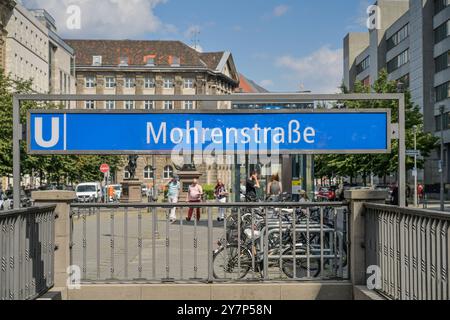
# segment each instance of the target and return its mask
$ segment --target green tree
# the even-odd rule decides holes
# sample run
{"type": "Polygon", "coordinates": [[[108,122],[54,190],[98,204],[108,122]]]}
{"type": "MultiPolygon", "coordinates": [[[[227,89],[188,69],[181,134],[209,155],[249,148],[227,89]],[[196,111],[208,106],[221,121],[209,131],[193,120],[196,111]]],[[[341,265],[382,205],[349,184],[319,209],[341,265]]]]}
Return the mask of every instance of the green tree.
{"type": "MultiPolygon", "coordinates": [[[[398,140],[392,140],[392,150],[390,154],[372,155],[334,155],[316,156],[315,168],[317,177],[329,176],[337,176],[354,178],[357,174],[362,177],[364,181],[373,173],[381,178],[397,174],[398,170],[398,140]]],[[[409,91],[405,91],[406,129],[406,145],[407,149],[414,149],[414,127],[417,127],[417,148],[425,158],[429,156],[432,151],[437,148],[438,138],[434,137],[431,133],[424,133],[423,117],[418,106],[413,104],[409,91]]],[[[355,84],[354,93],[368,93],[372,92],[381,93],[398,93],[398,81],[389,81],[387,72],[382,69],[377,80],[372,87],[364,86],[360,81],[355,84]]],[[[397,101],[344,101],[345,107],[351,109],[371,109],[382,108],[391,110],[392,118],[392,122],[398,122],[399,109],[397,101]]],[[[407,158],[407,170],[414,168],[414,162],[412,158],[407,158]]],[[[418,162],[418,168],[423,168],[424,161],[422,160],[418,162]]],[[[348,93],[347,89],[342,86],[342,93],[348,93]]]]}
{"type": "MultiPolygon", "coordinates": [[[[73,155],[67,156],[58,155],[42,156],[33,156],[26,153],[26,141],[22,141],[21,146],[21,173],[36,176],[47,179],[48,182],[59,184],[68,181],[72,183],[77,183],[83,181],[97,181],[102,180],[102,175],[99,171],[99,166],[103,163],[108,163],[114,173],[123,163],[122,157],[116,156],[77,156],[73,155]]],[[[33,93],[32,88],[32,80],[14,80],[0,68],[0,172],[0,176],[11,176],[13,167],[12,150],[12,139],[13,135],[12,124],[12,103],[13,93],[26,94],[33,93]]],[[[21,123],[26,124],[27,111],[31,109],[63,109],[64,105],[58,105],[45,103],[27,102],[22,102],[21,107],[21,123]]]]}

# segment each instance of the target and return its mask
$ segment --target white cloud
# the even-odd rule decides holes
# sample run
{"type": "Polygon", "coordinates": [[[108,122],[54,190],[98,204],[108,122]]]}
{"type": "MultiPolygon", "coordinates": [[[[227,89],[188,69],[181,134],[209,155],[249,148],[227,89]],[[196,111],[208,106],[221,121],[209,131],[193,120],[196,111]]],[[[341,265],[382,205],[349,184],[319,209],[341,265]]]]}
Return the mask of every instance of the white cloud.
{"type": "Polygon", "coordinates": [[[289,8],[287,5],[278,5],[280,6],[276,6],[273,11],[273,15],[276,17],[280,17],[284,15],[288,12],[289,8]]]}
{"type": "Polygon", "coordinates": [[[288,69],[290,73],[286,74],[286,78],[297,83],[296,87],[299,88],[303,85],[305,90],[310,90],[316,93],[335,93],[339,91],[338,87],[340,86],[343,77],[342,73],[343,49],[331,49],[327,46],[325,46],[305,57],[293,57],[289,55],[283,56],[277,59],[276,66],[288,69]]]}
{"type": "Polygon", "coordinates": [[[262,80],[260,83],[261,86],[266,88],[269,87],[273,86],[274,84],[275,83],[271,80],[267,79],[268,80],[262,80]]]}
{"type": "Polygon", "coordinates": [[[154,11],[155,7],[166,2],[168,0],[23,0],[24,5],[29,8],[44,8],[55,18],[59,33],[68,38],[85,37],[96,38],[138,38],[144,36],[149,33],[160,32],[175,32],[174,25],[166,25],[155,15],[154,11]],[[68,28],[67,22],[71,15],[67,11],[69,7],[75,5],[81,9],[81,29],[75,29],[68,28]]]}

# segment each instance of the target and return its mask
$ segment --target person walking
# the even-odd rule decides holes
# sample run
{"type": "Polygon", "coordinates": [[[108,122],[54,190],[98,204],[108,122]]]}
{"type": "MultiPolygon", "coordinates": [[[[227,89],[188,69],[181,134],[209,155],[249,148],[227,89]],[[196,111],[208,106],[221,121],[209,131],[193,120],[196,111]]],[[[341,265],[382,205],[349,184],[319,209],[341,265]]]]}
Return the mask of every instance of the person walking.
{"type": "Polygon", "coordinates": [[[282,193],[282,185],[278,174],[274,174],[276,175],[272,175],[271,180],[267,187],[267,194],[268,198],[272,199],[272,201],[276,202],[280,200],[280,197],[282,193]]]}
{"type": "MultiPolygon", "coordinates": [[[[187,197],[187,202],[193,204],[197,203],[201,203],[202,198],[203,194],[203,190],[201,186],[198,184],[198,180],[194,179],[192,184],[189,187],[187,197]]],[[[187,221],[191,221],[194,210],[194,209],[195,208],[191,207],[188,212],[188,216],[186,219],[187,221]]],[[[196,208],[197,214],[197,221],[200,221],[200,208],[196,208]]]]}
{"type": "Polygon", "coordinates": [[[257,188],[258,190],[260,188],[260,184],[258,178],[258,174],[256,170],[252,171],[251,176],[247,179],[246,184],[246,201],[249,202],[257,202],[257,188]]]}
{"type": "MultiPolygon", "coordinates": [[[[215,188],[214,194],[217,201],[217,202],[222,203],[226,203],[228,194],[226,190],[225,186],[222,181],[223,180],[218,179],[217,184],[215,188]]],[[[219,208],[218,211],[218,216],[217,220],[220,222],[224,221],[225,217],[225,208],[219,208]]]]}
{"type": "MultiPolygon", "coordinates": [[[[179,194],[181,187],[180,182],[177,180],[179,179],[175,177],[169,182],[168,187],[168,199],[169,203],[174,204],[178,203],[179,195],[179,194]]],[[[169,218],[171,223],[172,223],[176,222],[177,218],[176,217],[176,207],[175,207],[170,210],[170,216],[169,218]]]]}

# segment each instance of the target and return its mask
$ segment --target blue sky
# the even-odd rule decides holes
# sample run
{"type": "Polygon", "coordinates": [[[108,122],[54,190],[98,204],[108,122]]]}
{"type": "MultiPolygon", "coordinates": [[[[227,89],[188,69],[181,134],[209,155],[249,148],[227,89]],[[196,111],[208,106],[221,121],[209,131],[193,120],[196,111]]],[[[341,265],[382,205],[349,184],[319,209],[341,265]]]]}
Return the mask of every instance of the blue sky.
{"type": "Polygon", "coordinates": [[[365,11],[370,2],[366,0],[347,0],[343,1],[329,0],[229,0],[223,1],[207,0],[22,0],[27,7],[44,7],[56,18],[59,30],[66,38],[164,39],[172,39],[181,40],[188,44],[192,44],[193,34],[198,33],[199,45],[203,51],[218,51],[227,50],[232,52],[239,71],[271,91],[288,91],[311,90],[315,92],[335,92],[342,78],[342,40],[346,33],[353,31],[364,31],[365,11]],[[81,8],[81,30],[67,30],[66,23],[68,16],[67,9],[73,3],[81,8]]]}

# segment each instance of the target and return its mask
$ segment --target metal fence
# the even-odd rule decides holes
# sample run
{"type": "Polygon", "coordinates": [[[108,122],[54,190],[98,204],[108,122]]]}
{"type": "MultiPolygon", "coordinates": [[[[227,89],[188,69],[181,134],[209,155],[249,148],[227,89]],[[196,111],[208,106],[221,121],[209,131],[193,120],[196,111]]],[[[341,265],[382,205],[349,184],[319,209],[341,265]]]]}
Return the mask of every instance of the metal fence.
{"type": "Polygon", "coordinates": [[[34,299],[47,291],[53,286],[54,276],[54,252],[55,218],[54,214],[55,206],[47,206],[43,207],[38,207],[0,212],[0,255],[1,259],[0,282],[0,300],[29,300],[34,299]]]}
{"type": "Polygon", "coordinates": [[[381,288],[379,292],[392,299],[407,300],[448,300],[450,296],[450,288],[448,278],[448,271],[450,260],[450,214],[418,209],[408,209],[376,204],[366,204],[366,266],[376,266],[381,268],[381,288]]]}
{"type": "Polygon", "coordinates": [[[176,204],[149,203],[145,204],[71,204],[71,265],[80,267],[82,283],[179,282],[225,282],[248,281],[348,279],[347,256],[348,249],[347,206],[343,203],[230,203],[176,204]],[[224,222],[216,219],[219,209],[226,211],[224,222]],[[191,222],[184,218],[190,208],[195,211],[191,222]],[[176,210],[177,222],[169,221],[172,208],[176,210]],[[201,220],[194,219],[197,208],[201,213],[201,220]]]}

